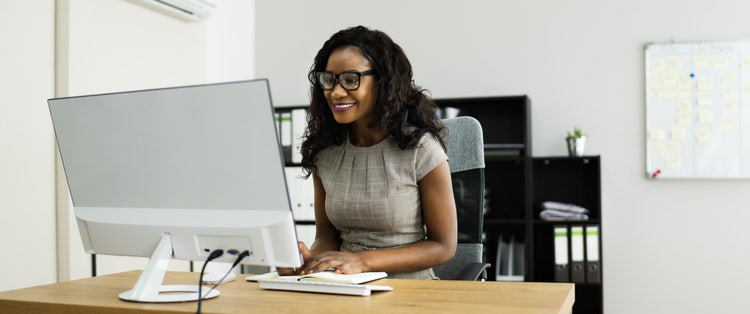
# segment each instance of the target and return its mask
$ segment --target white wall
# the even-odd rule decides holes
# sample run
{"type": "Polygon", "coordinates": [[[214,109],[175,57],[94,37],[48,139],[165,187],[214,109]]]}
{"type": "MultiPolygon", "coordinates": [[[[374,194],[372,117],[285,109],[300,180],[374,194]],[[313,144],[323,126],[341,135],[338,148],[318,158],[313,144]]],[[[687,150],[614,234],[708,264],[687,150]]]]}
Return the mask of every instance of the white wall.
{"type": "Polygon", "coordinates": [[[740,0],[632,1],[573,0],[565,1],[514,1],[382,0],[377,2],[278,0],[256,2],[256,76],[270,78],[275,104],[304,104],[308,101],[306,74],[318,49],[333,32],[345,27],[361,24],[384,30],[400,43],[413,63],[416,81],[438,97],[528,94],[532,100],[532,139],[534,156],[565,155],[564,136],[574,126],[580,126],[589,134],[588,153],[602,156],[604,308],[607,313],[747,313],[746,293],[750,272],[750,229],[746,226],[750,218],[750,180],[697,180],[649,181],[645,175],[644,45],[650,42],[738,39],[750,37],[750,2],[740,0]]]}
{"type": "Polygon", "coordinates": [[[206,30],[206,83],[222,82],[253,79],[255,71],[254,64],[254,45],[255,41],[254,20],[255,0],[210,0],[216,5],[216,9],[205,22],[206,30]]]}
{"type": "Polygon", "coordinates": [[[3,251],[0,266],[0,291],[22,286],[28,286],[51,282],[56,279],[55,233],[54,140],[45,100],[54,96],[54,4],[52,0],[43,1],[3,0],[0,4],[0,121],[0,247],[3,251]]]}

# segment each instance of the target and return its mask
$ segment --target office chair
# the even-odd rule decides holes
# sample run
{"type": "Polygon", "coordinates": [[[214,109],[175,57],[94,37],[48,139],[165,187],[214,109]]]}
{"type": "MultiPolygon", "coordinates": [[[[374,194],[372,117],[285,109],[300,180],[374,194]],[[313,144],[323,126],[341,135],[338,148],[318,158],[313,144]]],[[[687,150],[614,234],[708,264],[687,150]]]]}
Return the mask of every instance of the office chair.
{"type": "Polygon", "coordinates": [[[483,247],[482,242],[484,195],[484,150],[482,129],[480,124],[474,117],[462,116],[442,120],[447,131],[444,136],[453,186],[453,190],[456,203],[458,226],[458,243],[455,255],[448,263],[433,268],[437,276],[443,279],[466,280],[474,281],[486,279],[490,264],[483,261],[483,247]]]}

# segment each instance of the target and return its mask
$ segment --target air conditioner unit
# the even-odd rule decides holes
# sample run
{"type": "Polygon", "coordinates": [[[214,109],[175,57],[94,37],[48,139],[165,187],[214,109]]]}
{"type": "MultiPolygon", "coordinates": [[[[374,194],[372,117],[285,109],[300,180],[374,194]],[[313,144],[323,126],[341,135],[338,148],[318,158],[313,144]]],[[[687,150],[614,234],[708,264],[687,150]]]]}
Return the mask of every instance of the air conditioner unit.
{"type": "Polygon", "coordinates": [[[215,8],[215,5],[207,1],[201,0],[131,0],[131,1],[166,14],[179,18],[186,21],[197,21],[207,18],[212,13],[215,8]]]}

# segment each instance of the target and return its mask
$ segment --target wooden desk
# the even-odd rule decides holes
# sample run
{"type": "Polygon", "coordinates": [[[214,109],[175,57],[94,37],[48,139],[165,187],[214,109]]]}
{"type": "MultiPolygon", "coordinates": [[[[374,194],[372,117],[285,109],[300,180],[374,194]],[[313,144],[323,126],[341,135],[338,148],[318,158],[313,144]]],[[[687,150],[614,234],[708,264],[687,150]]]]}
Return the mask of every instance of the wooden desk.
{"type": "MultiPolygon", "coordinates": [[[[374,293],[368,297],[262,290],[257,283],[244,281],[245,275],[240,275],[236,281],[219,286],[220,297],[203,301],[202,312],[207,313],[386,313],[392,314],[403,313],[570,313],[574,302],[574,284],[560,283],[497,282],[437,281],[382,279],[374,283],[394,286],[394,291],[374,293]]],[[[126,302],[119,299],[118,294],[131,288],[138,278],[140,270],[15,290],[0,292],[0,313],[141,313],[145,312],[174,313],[196,313],[196,302],[156,304],[126,302]]],[[[167,272],[164,284],[192,284],[198,280],[198,274],[186,272],[167,272]]]]}

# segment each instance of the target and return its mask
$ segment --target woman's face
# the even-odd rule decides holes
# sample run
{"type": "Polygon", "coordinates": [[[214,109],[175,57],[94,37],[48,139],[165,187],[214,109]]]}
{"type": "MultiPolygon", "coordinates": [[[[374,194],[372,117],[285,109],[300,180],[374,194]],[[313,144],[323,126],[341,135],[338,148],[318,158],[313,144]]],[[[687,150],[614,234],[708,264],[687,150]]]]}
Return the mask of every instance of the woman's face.
{"type": "MultiPolygon", "coordinates": [[[[372,75],[362,75],[359,79],[359,87],[355,90],[348,91],[342,87],[339,81],[336,81],[331,90],[324,90],[324,95],[336,121],[341,124],[359,124],[363,126],[368,124],[372,117],[374,102],[374,92],[375,80],[372,75]]],[[[364,72],[372,69],[368,61],[361,54],[359,48],[352,46],[344,46],[333,51],[329,57],[325,70],[337,74],[348,71],[364,72]]]]}

